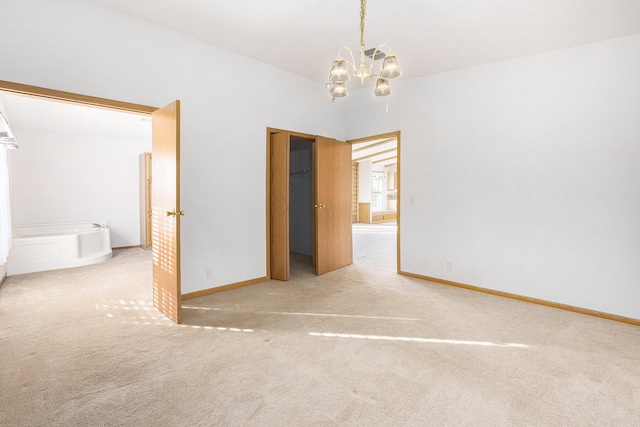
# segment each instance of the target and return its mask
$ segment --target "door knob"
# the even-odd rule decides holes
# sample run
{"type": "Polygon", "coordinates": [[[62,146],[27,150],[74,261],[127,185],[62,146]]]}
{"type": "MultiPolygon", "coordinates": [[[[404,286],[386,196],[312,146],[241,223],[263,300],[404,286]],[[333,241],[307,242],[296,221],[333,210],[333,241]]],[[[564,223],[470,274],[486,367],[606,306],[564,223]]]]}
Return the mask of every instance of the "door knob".
{"type": "Polygon", "coordinates": [[[174,210],[170,211],[167,211],[166,214],[168,216],[175,217],[176,215],[176,211],[174,210]]]}
{"type": "Polygon", "coordinates": [[[325,205],[321,203],[322,204],[317,205],[319,204],[315,204],[314,206],[315,208],[324,209],[325,207],[325,205]]]}
{"type": "Polygon", "coordinates": [[[178,213],[178,215],[183,216],[185,215],[185,212],[182,210],[181,209],[178,213]]]}

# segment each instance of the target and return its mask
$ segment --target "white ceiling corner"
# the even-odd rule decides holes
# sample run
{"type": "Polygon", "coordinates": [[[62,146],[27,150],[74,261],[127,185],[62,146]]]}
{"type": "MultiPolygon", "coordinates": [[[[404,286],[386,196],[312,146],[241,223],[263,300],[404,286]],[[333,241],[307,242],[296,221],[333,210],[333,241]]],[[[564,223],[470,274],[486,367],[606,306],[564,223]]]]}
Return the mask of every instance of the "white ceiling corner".
{"type": "MultiPolygon", "coordinates": [[[[388,42],[397,54],[403,73],[400,79],[406,79],[634,34],[640,33],[640,0],[368,0],[365,38],[368,48],[388,42]]],[[[288,0],[135,0],[89,0],[113,9],[272,65],[324,84],[332,60],[343,45],[356,50],[359,42],[359,0],[327,0],[307,2],[288,0]]],[[[150,124],[142,122],[136,115],[0,93],[11,125],[16,128],[33,128],[90,133],[113,137],[142,138],[149,134],[150,124]],[[120,122],[116,127],[111,120],[120,122]]]]}
{"type": "MultiPolygon", "coordinates": [[[[399,78],[406,79],[624,36],[640,32],[640,0],[368,0],[365,39],[369,48],[388,42],[396,54],[404,74],[399,78]]],[[[135,0],[92,0],[105,6],[247,56],[319,82],[325,82],[331,62],[342,45],[357,49],[359,41],[359,0],[326,0],[309,2],[286,0],[135,0]]]]}

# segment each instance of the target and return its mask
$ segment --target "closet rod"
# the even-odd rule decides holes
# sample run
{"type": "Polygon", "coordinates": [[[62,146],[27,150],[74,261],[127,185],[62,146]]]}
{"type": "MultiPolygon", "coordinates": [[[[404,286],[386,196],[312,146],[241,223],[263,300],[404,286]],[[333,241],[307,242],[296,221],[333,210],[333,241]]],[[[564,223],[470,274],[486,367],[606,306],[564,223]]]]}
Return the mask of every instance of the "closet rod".
{"type": "Polygon", "coordinates": [[[304,168],[306,169],[291,170],[290,175],[295,175],[306,174],[311,173],[312,169],[310,168],[304,168]]]}

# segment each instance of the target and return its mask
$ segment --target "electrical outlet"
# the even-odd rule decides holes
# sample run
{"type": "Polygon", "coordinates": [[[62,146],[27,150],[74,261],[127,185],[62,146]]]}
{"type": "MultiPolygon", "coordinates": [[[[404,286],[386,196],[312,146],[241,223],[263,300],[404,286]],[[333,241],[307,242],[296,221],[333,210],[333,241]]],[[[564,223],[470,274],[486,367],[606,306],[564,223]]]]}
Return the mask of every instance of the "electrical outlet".
{"type": "Polygon", "coordinates": [[[207,280],[208,279],[213,278],[213,268],[209,267],[208,266],[205,270],[207,280]]]}
{"type": "Polygon", "coordinates": [[[410,205],[416,205],[416,199],[415,195],[410,195],[409,200],[410,205]]]}
{"type": "Polygon", "coordinates": [[[447,270],[452,271],[454,270],[454,266],[453,262],[449,261],[447,261],[447,270]]]}

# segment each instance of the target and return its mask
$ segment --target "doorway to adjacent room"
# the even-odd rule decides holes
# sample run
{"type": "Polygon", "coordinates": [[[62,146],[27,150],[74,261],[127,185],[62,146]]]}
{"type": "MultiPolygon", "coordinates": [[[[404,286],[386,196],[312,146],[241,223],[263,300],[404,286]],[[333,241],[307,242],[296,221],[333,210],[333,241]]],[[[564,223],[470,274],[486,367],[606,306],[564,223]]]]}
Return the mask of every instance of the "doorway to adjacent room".
{"type": "Polygon", "coordinates": [[[371,136],[348,141],[352,146],[352,210],[354,261],[375,259],[377,265],[386,270],[400,272],[400,131],[391,133],[371,136]]]}

